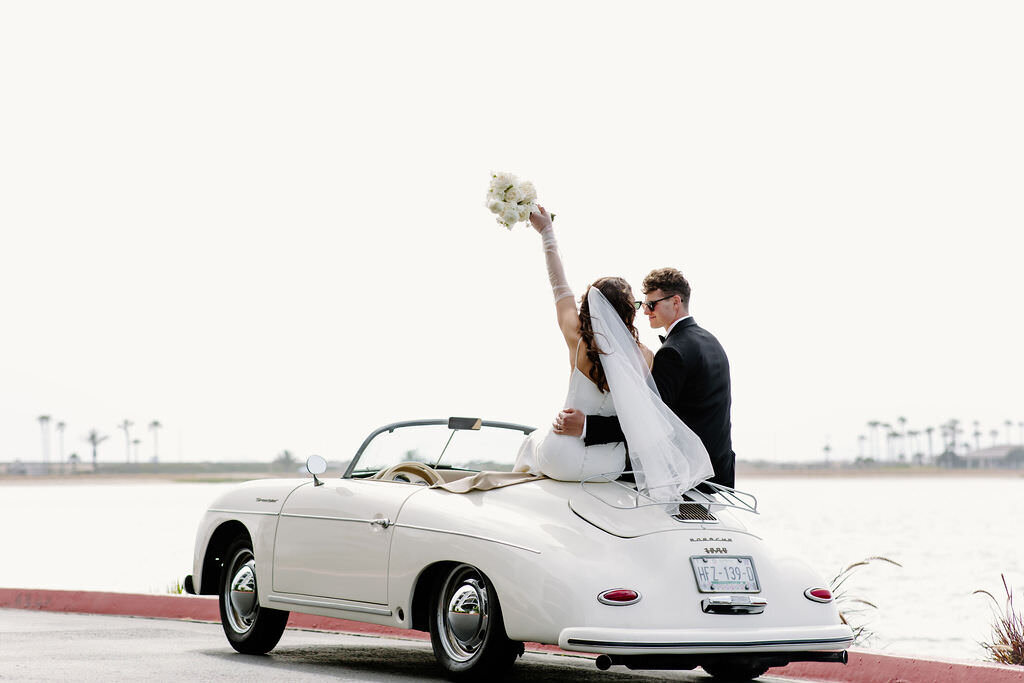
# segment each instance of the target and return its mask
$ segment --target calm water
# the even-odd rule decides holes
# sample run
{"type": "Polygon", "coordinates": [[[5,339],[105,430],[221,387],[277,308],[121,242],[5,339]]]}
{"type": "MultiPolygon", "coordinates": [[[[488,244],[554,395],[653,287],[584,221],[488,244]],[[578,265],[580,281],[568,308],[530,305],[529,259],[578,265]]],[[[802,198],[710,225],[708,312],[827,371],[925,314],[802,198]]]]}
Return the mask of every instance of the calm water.
{"type": "MultiPolygon", "coordinates": [[[[1024,520],[1024,477],[1000,479],[889,478],[867,479],[747,479],[742,486],[759,497],[762,515],[745,517],[754,531],[787,553],[801,556],[828,579],[848,564],[878,554],[902,563],[902,569],[878,562],[860,569],[847,585],[850,595],[874,602],[878,608],[860,616],[876,634],[866,646],[891,653],[979,659],[984,655],[977,643],[990,635],[991,602],[971,592],[981,587],[1001,596],[1000,572],[1006,573],[1020,592],[1024,592],[1024,549],[1019,528],[1024,520]]],[[[106,484],[0,485],[3,542],[0,557],[0,587],[103,590],[122,592],[163,593],[190,571],[195,529],[208,502],[231,484],[106,484]]]]}

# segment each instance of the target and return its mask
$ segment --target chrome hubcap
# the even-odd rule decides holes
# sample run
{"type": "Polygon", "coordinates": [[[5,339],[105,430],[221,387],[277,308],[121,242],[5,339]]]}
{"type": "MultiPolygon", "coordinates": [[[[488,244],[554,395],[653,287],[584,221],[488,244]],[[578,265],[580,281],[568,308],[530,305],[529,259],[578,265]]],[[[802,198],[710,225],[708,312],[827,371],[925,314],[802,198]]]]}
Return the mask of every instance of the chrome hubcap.
{"type": "Polygon", "coordinates": [[[257,589],[254,558],[251,551],[243,550],[238,553],[228,567],[231,578],[225,589],[228,593],[226,597],[226,615],[232,629],[239,633],[245,633],[252,627],[259,609],[257,597],[257,589]]]}
{"type": "Polygon", "coordinates": [[[489,623],[488,608],[488,588],[478,571],[467,565],[463,565],[452,572],[443,587],[438,606],[438,613],[436,617],[439,621],[442,644],[448,656],[457,662],[465,662],[475,656],[482,646],[486,636],[489,623]]]}

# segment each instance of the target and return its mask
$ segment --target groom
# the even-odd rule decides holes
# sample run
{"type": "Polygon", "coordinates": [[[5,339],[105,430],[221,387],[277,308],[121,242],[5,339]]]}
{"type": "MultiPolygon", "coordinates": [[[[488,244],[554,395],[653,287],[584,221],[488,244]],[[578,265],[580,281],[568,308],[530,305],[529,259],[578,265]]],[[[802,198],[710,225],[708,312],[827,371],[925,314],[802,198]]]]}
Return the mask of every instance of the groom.
{"type": "MultiPolygon", "coordinates": [[[[663,344],[654,357],[652,374],[662,399],[677,416],[699,436],[709,454],[715,474],[711,481],[732,488],[735,482],[735,455],[732,449],[730,412],[731,402],[731,389],[728,359],[723,348],[716,338],[697,324],[688,312],[690,285],[680,272],[672,267],[653,270],[643,281],[642,288],[646,298],[642,305],[652,328],[666,328],[663,344]]],[[[586,445],[626,441],[616,416],[585,415],[573,409],[566,409],[560,413],[553,426],[555,433],[583,437],[586,445]]]]}

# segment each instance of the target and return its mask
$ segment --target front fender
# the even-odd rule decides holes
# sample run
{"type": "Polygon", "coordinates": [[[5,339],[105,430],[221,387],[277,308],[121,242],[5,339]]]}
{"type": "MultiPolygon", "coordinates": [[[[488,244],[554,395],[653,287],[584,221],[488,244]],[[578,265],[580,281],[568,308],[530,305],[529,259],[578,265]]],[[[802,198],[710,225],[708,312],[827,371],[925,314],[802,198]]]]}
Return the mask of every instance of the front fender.
{"type": "Polygon", "coordinates": [[[274,541],[279,513],[288,495],[297,488],[310,483],[304,479],[247,481],[217,497],[211,504],[201,520],[197,530],[193,563],[193,585],[197,595],[213,595],[218,592],[220,572],[224,563],[223,553],[236,538],[247,535],[256,557],[260,604],[262,604],[272,582],[272,562],[274,541]]]}

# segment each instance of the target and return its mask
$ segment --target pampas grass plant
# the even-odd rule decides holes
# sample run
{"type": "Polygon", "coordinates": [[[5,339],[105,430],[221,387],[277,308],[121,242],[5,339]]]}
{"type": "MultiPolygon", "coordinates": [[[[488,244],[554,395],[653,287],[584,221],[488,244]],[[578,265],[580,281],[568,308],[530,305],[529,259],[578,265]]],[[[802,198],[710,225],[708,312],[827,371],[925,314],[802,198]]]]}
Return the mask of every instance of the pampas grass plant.
{"type": "Polygon", "coordinates": [[[973,593],[987,595],[993,602],[993,612],[994,622],[992,626],[992,641],[979,643],[987,652],[990,660],[1004,664],[1024,666],[1024,612],[1019,612],[1014,603],[1014,598],[1012,590],[1007,581],[1005,575],[1001,574],[1006,598],[1001,611],[999,602],[991,593],[985,590],[977,590],[973,593]]]}
{"type": "Polygon", "coordinates": [[[850,626],[854,635],[854,644],[862,645],[872,637],[873,633],[861,619],[861,615],[872,609],[877,609],[877,605],[865,599],[851,595],[846,584],[853,574],[863,567],[875,562],[884,562],[899,567],[903,566],[897,562],[883,556],[872,556],[849,565],[840,571],[830,582],[830,586],[833,597],[839,609],[842,622],[850,626]]]}

